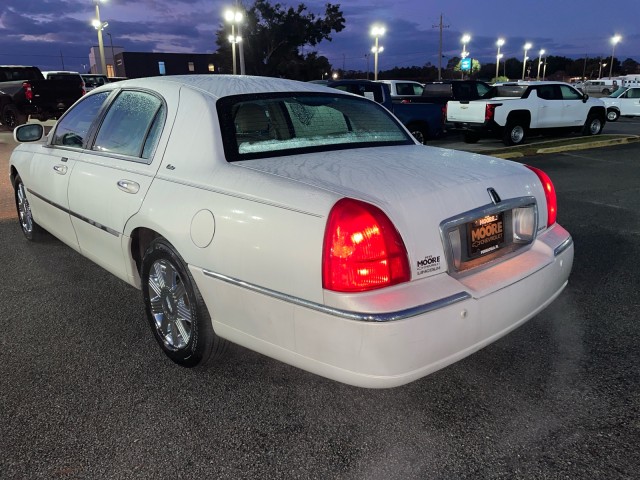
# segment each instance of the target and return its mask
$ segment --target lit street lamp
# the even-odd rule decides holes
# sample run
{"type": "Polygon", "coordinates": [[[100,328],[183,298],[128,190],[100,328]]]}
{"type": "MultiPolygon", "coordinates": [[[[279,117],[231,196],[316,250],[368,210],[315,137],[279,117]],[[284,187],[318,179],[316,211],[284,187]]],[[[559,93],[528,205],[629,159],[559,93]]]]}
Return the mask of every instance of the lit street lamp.
{"type": "Polygon", "coordinates": [[[613,46],[611,59],[610,66],[609,78],[613,77],[612,76],[613,62],[616,44],[620,42],[622,38],[620,35],[615,35],[611,40],[613,46]]]}
{"type": "Polygon", "coordinates": [[[607,63],[603,63],[601,58],[599,68],[599,73],[598,78],[601,78],[602,76],[602,68],[607,66],[608,65],[607,63]]]}
{"type": "MultiPolygon", "coordinates": [[[[236,63],[236,44],[239,44],[242,40],[241,36],[236,34],[235,29],[235,25],[238,24],[238,31],[240,28],[240,23],[243,19],[242,11],[229,9],[224,12],[226,22],[231,23],[232,29],[232,34],[228,37],[229,41],[232,45],[232,54],[233,74],[236,75],[237,74],[236,63]]],[[[241,74],[243,74],[244,67],[241,64],[241,74]]]]}
{"type": "Polygon", "coordinates": [[[503,56],[500,52],[501,47],[505,44],[505,40],[501,38],[497,40],[497,46],[496,67],[496,76],[495,74],[496,79],[498,78],[499,74],[499,66],[500,60],[503,56]]]}
{"type": "Polygon", "coordinates": [[[97,31],[99,51],[100,57],[101,67],[101,71],[96,73],[106,74],[106,65],[104,51],[104,47],[102,35],[102,30],[108,26],[108,22],[102,22],[100,18],[99,6],[99,2],[104,0],[94,0],[96,12],[96,18],[92,21],[92,25],[97,31]]]}
{"type": "MultiPolygon", "coordinates": [[[[466,34],[461,38],[461,41],[463,45],[463,49],[461,53],[461,58],[464,59],[468,57],[470,53],[466,50],[466,46],[469,42],[471,38],[470,35],[466,34]]],[[[463,80],[464,78],[464,72],[462,69],[462,64],[461,67],[461,73],[463,80]]]]}
{"type": "Polygon", "coordinates": [[[528,50],[532,48],[532,44],[527,42],[524,46],[524,53],[523,66],[522,75],[522,79],[523,81],[525,77],[526,65],[528,59],[527,54],[528,50]]]}
{"type": "Polygon", "coordinates": [[[539,80],[540,78],[540,71],[542,59],[542,55],[546,52],[545,51],[544,49],[541,49],[539,53],[539,57],[537,73],[537,78],[535,79],[539,80]]]}
{"type": "Polygon", "coordinates": [[[378,54],[380,53],[385,49],[381,46],[379,46],[379,37],[384,35],[386,30],[385,27],[378,25],[374,25],[371,29],[371,35],[375,37],[375,44],[371,50],[374,55],[374,80],[377,81],[378,77],[378,54]]]}

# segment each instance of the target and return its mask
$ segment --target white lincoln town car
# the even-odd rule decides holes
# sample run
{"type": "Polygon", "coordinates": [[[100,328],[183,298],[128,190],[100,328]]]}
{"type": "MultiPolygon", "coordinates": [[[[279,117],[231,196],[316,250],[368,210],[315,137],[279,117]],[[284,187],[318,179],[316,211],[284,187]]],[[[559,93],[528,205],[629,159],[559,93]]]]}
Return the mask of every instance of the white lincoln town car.
{"type": "Polygon", "coordinates": [[[46,137],[41,124],[24,124],[13,131],[19,144],[11,156],[10,171],[23,236],[34,242],[47,231],[106,270],[141,290],[150,328],[166,356],[185,368],[205,364],[222,355],[229,341],[336,381],[364,387],[390,387],[406,384],[464,358],[523,324],[550,304],[566,286],[573,262],[573,240],[556,221],[556,194],[550,178],[538,169],[491,157],[419,145],[395,117],[372,100],[311,83],[259,77],[210,75],[145,78],[109,84],[91,91],[68,110],[46,137]]]}

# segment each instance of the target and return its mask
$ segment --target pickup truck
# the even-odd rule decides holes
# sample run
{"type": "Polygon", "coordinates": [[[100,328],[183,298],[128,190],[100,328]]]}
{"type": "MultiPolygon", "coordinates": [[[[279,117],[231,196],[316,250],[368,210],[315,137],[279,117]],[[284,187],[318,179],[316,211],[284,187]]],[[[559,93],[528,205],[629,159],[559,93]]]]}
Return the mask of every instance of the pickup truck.
{"type": "Polygon", "coordinates": [[[70,82],[65,79],[46,79],[38,68],[34,66],[0,66],[0,121],[5,127],[12,129],[21,124],[26,123],[30,115],[42,121],[58,118],[68,108],[85,93],[83,81],[70,82]]]}
{"type": "Polygon", "coordinates": [[[467,101],[481,99],[484,95],[488,93],[491,87],[488,83],[478,80],[444,80],[442,81],[425,83],[422,92],[421,96],[403,96],[398,98],[401,102],[424,103],[436,103],[444,105],[449,101],[455,100],[462,101],[467,101]]]}
{"type": "Polygon", "coordinates": [[[497,84],[480,100],[466,101],[449,101],[446,106],[446,123],[449,129],[463,131],[465,143],[474,143],[484,136],[496,136],[501,139],[505,145],[515,145],[523,143],[529,132],[543,132],[547,130],[567,129],[582,132],[583,135],[595,135],[600,133],[606,122],[606,110],[603,100],[589,97],[565,82],[534,81],[528,82],[497,84]]]}
{"type": "Polygon", "coordinates": [[[625,87],[619,89],[608,97],[601,98],[606,107],[607,115],[607,120],[613,122],[617,121],[620,116],[631,117],[640,116],[640,87],[623,88],[625,87]]]}
{"type": "Polygon", "coordinates": [[[425,144],[427,140],[439,137],[444,133],[443,126],[443,106],[437,104],[415,103],[397,103],[392,101],[388,84],[365,80],[339,80],[327,83],[327,86],[367,97],[378,102],[394,114],[420,143],[425,144]]]}
{"type": "Polygon", "coordinates": [[[422,94],[424,86],[420,83],[415,81],[395,80],[377,80],[378,82],[387,84],[389,87],[391,99],[394,100],[400,97],[412,97],[419,96],[422,94]]]}

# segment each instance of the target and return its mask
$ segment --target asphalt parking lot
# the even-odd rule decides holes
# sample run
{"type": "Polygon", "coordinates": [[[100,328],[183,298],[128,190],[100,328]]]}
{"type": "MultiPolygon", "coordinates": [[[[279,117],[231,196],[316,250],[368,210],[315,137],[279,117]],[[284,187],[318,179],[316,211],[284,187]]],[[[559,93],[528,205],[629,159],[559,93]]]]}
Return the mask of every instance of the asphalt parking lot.
{"type": "Polygon", "coordinates": [[[0,225],[2,277],[0,311],[0,406],[3,418],[0,429],[0,477],[10,479],[139,479],[160,478],[271,479],[636,479],[640,464],[637,448],[640,437],[640,355],[638,351],[640,293],[640,183],[640,143],[528,157],[525,162],[544,169],[555,182],[559,200],[558,221],[573,234],[577,253],[569,286],[550,307],[513,333],[464,360],[409,385],[389,390],[366,390],[339,384],[235,346],[219,364],[206,370],[180,370],[162,355],[145,322],[141,294],[49,236],[43,243],[26,243],[17,225],[7,178],[6,155],[11,145],[0,145],[0,199],[3,203],[0,225]]]}

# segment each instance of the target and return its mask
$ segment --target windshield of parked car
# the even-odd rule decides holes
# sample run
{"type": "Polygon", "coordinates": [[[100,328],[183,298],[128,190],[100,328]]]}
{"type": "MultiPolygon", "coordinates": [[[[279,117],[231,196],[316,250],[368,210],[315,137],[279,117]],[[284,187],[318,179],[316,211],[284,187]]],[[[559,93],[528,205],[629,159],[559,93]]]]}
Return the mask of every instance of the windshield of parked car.
{"type": "Polygon", "coordinates": [[[619,87],[618,89],[611,93],[608,97],[609,98],[617,98],[619,97],[626,91],[628,87],[619,87]]]}
{"type": "Polygon", "coordinates": [[[245,95],[223,98],[217,105],[223,134],[225,151],[228,160],[232,161],[361,147],[413,144],[412,138],[385,108],[372,101],[352,96],[317,93],[293,93],[291,94],[245,95]]]}

